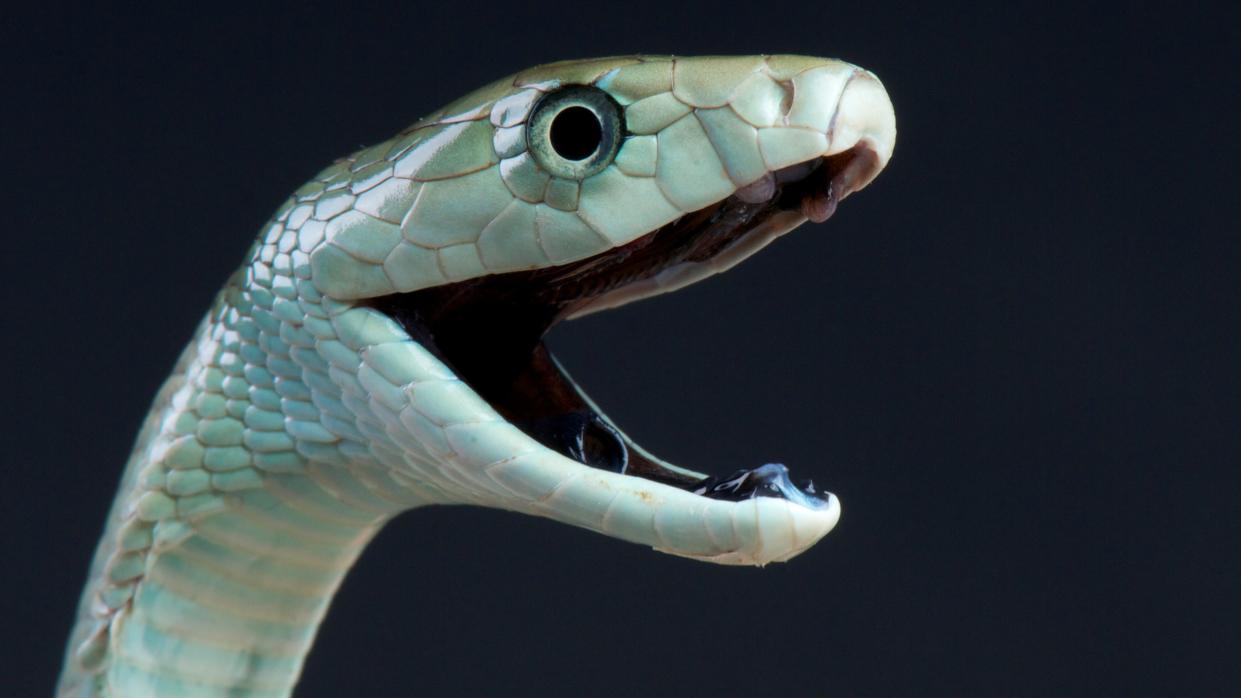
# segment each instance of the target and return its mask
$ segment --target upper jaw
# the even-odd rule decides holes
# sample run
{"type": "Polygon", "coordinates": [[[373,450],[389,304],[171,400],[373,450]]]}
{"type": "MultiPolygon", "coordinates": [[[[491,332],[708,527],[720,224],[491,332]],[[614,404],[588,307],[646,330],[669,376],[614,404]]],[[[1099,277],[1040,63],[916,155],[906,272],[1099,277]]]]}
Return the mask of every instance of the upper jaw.
{"type": "Polygon", "coordinates": [[[565,314],[566,318],[578,318],[679,289],[730,269],[783,235],[808,221],[823,223],[834,214],[840,201],[863,188],[877,176],[886,162],[885,149],[890,154],[890,147],[866,138],[840,151],[771,172],[739,189],[725,201],[758,206],[774,203],[766,215],[753,221],[745,233],[719,253],[704,259],[687,259],[668,266],[655,273],[576,304],[565,314]]]}
{"type": "MultiPolygon", "coordinates": [[[[879,80],[868,71],[853,68],[836,100],[824,133],[826,145],[821,151],[805,153],[792,164],[774,168],[736,188],[731,197],[747,203],[761,204],[780,194],[782,186],[793,180],[796,193],[787,197],[779,211],[752,226],[746,236],[721,253],[705,260],[684,261],[648,277],[599,295],[572,308],[566,317],[577,318],[678,289],[729,269],[791,230],[808,221],[823,222],[833,215],[839,202],[870,184],[886,166],[892,155],[896,138],[895,116],[889,97],[879,80]],[[810,176],[810,181],[796,182],[810,176]]],[[[719,152],[727,167],[730,152],[719,152]]]]}

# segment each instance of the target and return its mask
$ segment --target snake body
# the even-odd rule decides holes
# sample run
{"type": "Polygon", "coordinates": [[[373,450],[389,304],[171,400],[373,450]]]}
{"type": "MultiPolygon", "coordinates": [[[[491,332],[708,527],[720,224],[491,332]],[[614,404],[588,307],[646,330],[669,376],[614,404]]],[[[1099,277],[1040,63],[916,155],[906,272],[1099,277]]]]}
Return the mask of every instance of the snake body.
{"type": "MultiPolygon", "coordinates": [[[[464,311],[436,324],[417,324],[471,294],[503,299],[536,282],[562,299],[519,307],[553,307],[558,317],[575,317],[676,288],[727,268],[809,218],[824,219],[840,199],[868,183],[888,161],[896,133],[890,103],[874,75],[840,61],[794,56],[680,58],[642,56],[558,63],[527,70],[474,91],[387,140],[335,162],[299,189],[277,210],[215,300],[152,406],[139,434],[92,564],[57,691],[66,696],[282,696],[291,693],[319,623],[345,573],[382,525],[403,510],[433,504],[476,504],[544,516],[675,554],[725,564],[759,564],[790,559],[828,533],[840,514],[834,496],[789,486],[781,468],[770,466],[717,479],[659,461],[631,443],[566,379],[549,379],[575,409],[523,422],[466,373],[446,338],[460,327],[483,374],[499,364],[508,331],[499,312],[479,328],[464,311]],[[581,157],[556,132],[569,108],[585,109],[589,153],[581,157]],[[606,456],[586,428],[601,430],[606,456]]],[[[558,375],[558,366],[538,349],[535,376],[558,375]]],[[[535,387],[519,394],[537,404],[550,389],[535,387]]]]}

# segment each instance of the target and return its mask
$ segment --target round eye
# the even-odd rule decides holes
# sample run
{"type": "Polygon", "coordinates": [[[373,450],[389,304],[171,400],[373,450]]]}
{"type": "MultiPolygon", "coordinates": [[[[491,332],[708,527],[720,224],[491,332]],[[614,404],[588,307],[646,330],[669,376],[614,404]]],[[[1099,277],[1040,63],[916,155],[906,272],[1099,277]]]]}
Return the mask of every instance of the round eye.
{"type": "Polygon", "coordinates": [[[552,149],[563,158],[573,161],[583,160],[594,154],[603,140],[602,126],[593,112],[585,107],[577,106],[570,106],[561,111],[553,117],[549,134],[552,149]]]}
{"type": "Polygon", "coordinates": [[[553,176],[580,180],[601,171],[611,163],[617,152],[623,135],[620,108],[610,96],[596,88],[585,86],[570,86],[542,97],[534,107],[527,127],[527,138],[529,149],[540,165],[553,176]]]}

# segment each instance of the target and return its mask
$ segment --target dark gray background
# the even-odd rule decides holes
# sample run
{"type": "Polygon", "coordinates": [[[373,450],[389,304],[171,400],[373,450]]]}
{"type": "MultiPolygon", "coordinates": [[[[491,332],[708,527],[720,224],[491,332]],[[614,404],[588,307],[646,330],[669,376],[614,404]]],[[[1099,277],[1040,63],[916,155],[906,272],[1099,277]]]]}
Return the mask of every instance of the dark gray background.
{"type": "Polygon", "coordinates": [[[780,460],[841,496],[845,512],[837,530],[798,560],[762,570],[718,568],[662,555],[547,521],[472,509],[425,510],[400,518],[383,532],[345,583],[306,667],[299,696],[440,694],[647,695],[1241,695],[1240,383],[1238,17],[1181,6],[1013,5],[965,10],[934,3],[639,4],[627,1],[563,4],[402,3],[367,12],[350,3],[237,11],[93,11],[45,6],[36,22],[8,24],[4,117],[5,345],[4,626],[6,695],[48,693],[92,549],[139,419],[210,299],[281,198],[333,158],[388,135],[460,94],[522,67],[555,59],[634,52],[826,54],[874,69],[893,95],[900,135],[890,168],[826,224],[806,226],[728,275],[673,295],[556,329],[551,345],[593,395],[638,441],[677,462],[715,472],[780,460]]]}

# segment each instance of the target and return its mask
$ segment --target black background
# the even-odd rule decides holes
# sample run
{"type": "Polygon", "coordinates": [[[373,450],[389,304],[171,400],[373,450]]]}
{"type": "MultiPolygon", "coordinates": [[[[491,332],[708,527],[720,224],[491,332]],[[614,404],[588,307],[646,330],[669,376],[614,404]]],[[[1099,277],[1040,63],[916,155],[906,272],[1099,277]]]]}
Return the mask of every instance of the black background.
{"type": "Polygon", "coordinates": [[[47,694],[53,682],[91,551],[137,426],[149,401],[216,290],[282,197],[335,157],[383,138],[466,91],[526,66],[561,58],[628,53],[803,53],[838,56],[876,71],[895,102],[900,137],[889,169],[826,224],[806,226],[727,275],[676,294],[557,328],[551,345],[614,419],[657,454],[713,473],[778,460],[840,495],[845,513],[836,531],[797,560],[761,570],[721,568],[678,559],[547,521],[472,509],[419,510],[390,524],[346,580],[306,666],[298,696],[445,694],[744,695],[1241,695],[1241,448],[1241,332],[1237,17],[1189,6],[1009,5],[963,9],[935,3],[822,2],[648,5],[625,1],[567,4],[404,3],[367,11],[351,3],[244,10],[44,10],[37,22],[9,23],[4,142],[4,554],[5,695],[47,694]]]}

